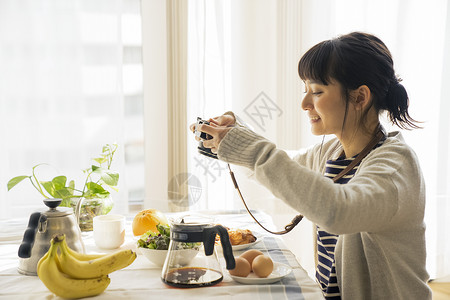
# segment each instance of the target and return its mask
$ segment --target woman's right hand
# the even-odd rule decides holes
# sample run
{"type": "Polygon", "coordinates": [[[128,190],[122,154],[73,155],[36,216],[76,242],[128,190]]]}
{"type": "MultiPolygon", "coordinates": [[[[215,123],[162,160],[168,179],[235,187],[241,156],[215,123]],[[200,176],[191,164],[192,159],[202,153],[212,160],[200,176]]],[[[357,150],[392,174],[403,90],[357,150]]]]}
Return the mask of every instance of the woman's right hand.
{"type": "MultiPolygon", "coordinates": [[[[208,119],[208,123],[209,121],[211,126],[217,126],[230,127],[234,126],[236,122],[235,117],[231,114],[225,114],[223,115],[208,119]]],[[[192,132],[195,132],[196,127],[196,123],[192,123],[189,127],[192,132]]],[[[195,137],[199,142],[200,138],[196,137],[195,137]]]]}
{"type": "Polygon", "coordinates": [[[235,125],[236,121],[233,115],[227,114],[225,114],[214,118],[210,118],[208,121],[212,124],[214,124],[218,126],[224,126],[228,127],[233,126],[235,125]]]}

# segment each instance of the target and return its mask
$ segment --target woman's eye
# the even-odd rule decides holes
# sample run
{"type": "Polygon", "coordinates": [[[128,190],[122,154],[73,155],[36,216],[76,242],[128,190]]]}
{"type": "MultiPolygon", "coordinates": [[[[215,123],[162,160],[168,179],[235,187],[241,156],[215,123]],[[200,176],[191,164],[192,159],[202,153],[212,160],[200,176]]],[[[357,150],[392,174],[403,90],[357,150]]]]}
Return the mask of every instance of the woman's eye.
{"type": "MultiPolygon", "coordinates": [[[[311,91],[309,92],[313,95],[319,95],[323,93],[322,91],[315,91],[317,92],[313,91],[311,91]]],[[[305,89],[303,93],[306,94],[308,93],[308,90],[305,89]]]]}

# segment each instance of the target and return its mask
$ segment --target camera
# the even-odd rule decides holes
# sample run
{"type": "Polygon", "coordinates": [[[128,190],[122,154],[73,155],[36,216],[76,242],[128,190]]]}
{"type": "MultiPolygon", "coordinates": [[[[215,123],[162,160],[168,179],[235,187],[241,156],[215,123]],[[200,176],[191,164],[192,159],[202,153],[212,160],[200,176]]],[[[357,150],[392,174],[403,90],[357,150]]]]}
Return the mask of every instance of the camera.
{"type": "Polygon", "coordinates": [[[197,121],[195,129],[195,135],[201,139],[203,139],[199,141],[198,149],[199,153],[206,156],[211,158],[218,159],[217,154],[213,153],[210,148],[207,148],[203,146],[203,140],[207,140],[212,139],[212,136],[206,133],[202,132],[198,130],[197,129],[199,125],[204,124],[208,125],[211,123],[199,117],[197,117],[197,121]]]}

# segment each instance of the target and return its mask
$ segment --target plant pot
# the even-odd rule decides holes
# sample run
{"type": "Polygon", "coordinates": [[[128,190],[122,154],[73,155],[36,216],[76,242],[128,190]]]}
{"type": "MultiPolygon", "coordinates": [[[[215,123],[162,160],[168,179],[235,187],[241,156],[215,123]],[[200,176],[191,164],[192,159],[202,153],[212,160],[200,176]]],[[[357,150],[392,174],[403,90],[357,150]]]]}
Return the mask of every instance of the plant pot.
{"type": "Polygon", "coordinates": [[[74,210],[75,215],[78,219],[79,226],[82,232],[93,231],[93,219],[95,216],[108,214],[111,210],[114,204],[111,197],[107,197],[105,198],[76,198],[71,200],[71,206],[74,210]]]}

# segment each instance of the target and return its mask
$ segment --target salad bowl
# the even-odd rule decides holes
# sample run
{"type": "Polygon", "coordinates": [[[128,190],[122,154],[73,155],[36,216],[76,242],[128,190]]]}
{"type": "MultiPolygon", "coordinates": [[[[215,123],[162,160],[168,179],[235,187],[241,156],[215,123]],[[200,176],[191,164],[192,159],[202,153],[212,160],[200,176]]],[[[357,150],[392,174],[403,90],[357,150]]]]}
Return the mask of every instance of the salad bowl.
{"type": "MultiPolygon", "coordinates": [[[[168,251],[170,240],[170,230],[169,226],[157,224],[158,233],[151,231],[149,231],[140,236],[139,240],[137,242],[137,247],[142,254],[150,261],[161,268],[164,264],[168,251]]],[[[178,264],[181,265],[187,265],[197,254],[199,250],[199,245],[196,243],[181,243],[182,249],[175,250],[178,264]]]]}
{"type": "MultiPolygon", "coordinates": [[[[139,248],[142,254],[150,261],[154,264],[159,267],[163,267],[168,251],[169,250],[160,250],[144,248],[139,248]]],[[[188,265],[197,254],[199,250],[195,249],[181,249],[179,250],[175,250],[177,257],[177,263],[182,266],[188,265]]]]}
{"type": "Polygon", "coordinates": [[[139,251],[151,262],[157,266],[162,267],[165,261],[166,255],[167,257],[168,250],[159,250],[146,248],[138,247],[139,251]]]}

